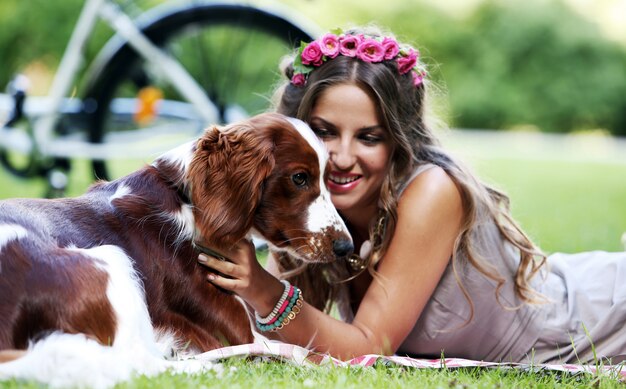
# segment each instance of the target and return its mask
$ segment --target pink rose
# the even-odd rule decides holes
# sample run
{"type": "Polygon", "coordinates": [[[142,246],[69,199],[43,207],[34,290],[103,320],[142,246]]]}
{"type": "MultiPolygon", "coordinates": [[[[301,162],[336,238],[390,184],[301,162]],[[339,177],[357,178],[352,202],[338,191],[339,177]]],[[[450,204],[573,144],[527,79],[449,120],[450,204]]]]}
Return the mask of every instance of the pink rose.
{"type": "Polygon", "coordinates": [[[323,62],[323,55],[318,41],[313,41],[307,45],[303,51],[301,56],[303,65],[307,65],[320,66],[323,62]]]}
{"type": "Polygon", "coordinates": [[[414,49],[410,48],[408,53],[404,56],[400,56],[397,60],[398,66],[398,70],[400,74],[404,74],[410,71],[415,66],[417,62],[418,54],[414,49]]]}
{"type": "Polygon", "coordinates": [[[359,45],[357,49],[357,57],[365,62],[375,63],[380,62],[384,59],[385,51],[383,45],[379,42],[373,39],[365,38],[359,45]]]}
{"type": "Polygon", "coordinates": [[[418,73],[416,72],[412,72],[413,81],[413,85],[417,87],[418,86],[423,82],[424,73],[422,72],[418,73]]]}
{"type": "Polygon", "coordinates": [[[339,38],[339,53],[344,56],[351,57],[356,57],[357,49],[361,40],[358,36],[350,35],[346,35],[339,38]]]}
{"type": "Polygon", "coordinates": [[[304,74],[302,73],[298,73],[294,74],[291,80],[291,83],[296,86],[301,87],[299,86],[304,86],[306,82],[306,78],[304,74]]]}
{"type": "Polygon", "coordinates": [[[320,46],[322,53],[329,58],[335,58],[339,53],[339,38],[334,34],[328,33],[323,36],[320,40],[321,41],[320,46]]]}
{"type": "Polygon", "coordinates": [[[399,46],[397,42],[393,39],[388,37],[385,37],[382,42],[382,45],[385,51],[384,58],[386,60],[394,59],[399,52],[399,46]]]}

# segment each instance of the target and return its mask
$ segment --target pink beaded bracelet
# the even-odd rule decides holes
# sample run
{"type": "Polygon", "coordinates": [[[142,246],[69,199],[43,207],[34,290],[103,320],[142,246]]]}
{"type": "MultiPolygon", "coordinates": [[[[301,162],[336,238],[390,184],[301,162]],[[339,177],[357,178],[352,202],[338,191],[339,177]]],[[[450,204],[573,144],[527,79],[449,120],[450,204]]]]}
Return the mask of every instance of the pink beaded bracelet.
{"type": "Polygon", "coordinates": [[[262,324],[267,324],[271,321],[275,321],[279,317],[282,312],[278,311],[289,301],[288,296],[290,292],[293,293],[292,287],[290,283],[286,280],[281,280],[281,282],[284,286],[284,290],[283,293],[271,312],[266,317],[262,317],[257,313],[255,313],[255,317],[256,321],[262,324]]]}

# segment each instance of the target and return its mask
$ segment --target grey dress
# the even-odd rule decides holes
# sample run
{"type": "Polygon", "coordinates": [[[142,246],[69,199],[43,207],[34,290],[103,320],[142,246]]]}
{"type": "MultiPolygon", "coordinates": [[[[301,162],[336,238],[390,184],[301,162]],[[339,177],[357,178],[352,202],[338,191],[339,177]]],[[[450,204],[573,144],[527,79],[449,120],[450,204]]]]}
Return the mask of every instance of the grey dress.
{"type": "MultiPolygon", "coordinates": [[[[513,278],[519,262],[518,251],[501,237],[494,223],[486,223],[474,237],[474,243],[480,254],[505,280],[496,299],[496,283],[461,258],[456,271],[473,302],[473,310],[463,294],[450,263],[414,327],[400,347],[396,354],[423,357],[452,357],[491,361],[547,363],[569,363],[586,362],[593,359],[593,346],[598,357],[615,357],[626,353],[626,252],[616,253],[592,252],[573,255],[555,254],[550,256],[543,275],[535,277],[532,286],[550,301],[540,304],[524,304],[514,295],[513,278]]],[[[348,295],[346,290],[338,305],[340,314],[350,322],[353,316],[346,301],[348,295]]],[[[433,166],[426,165],[417,169],[412,178],[433,166]]]]}

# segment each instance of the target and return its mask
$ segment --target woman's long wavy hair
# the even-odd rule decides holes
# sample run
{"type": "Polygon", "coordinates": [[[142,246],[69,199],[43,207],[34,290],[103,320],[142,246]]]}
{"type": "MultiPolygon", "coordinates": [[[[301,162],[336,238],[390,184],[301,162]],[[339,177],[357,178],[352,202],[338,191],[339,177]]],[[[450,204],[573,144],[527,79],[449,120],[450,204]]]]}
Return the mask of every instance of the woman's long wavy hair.
{"type": "MultiPolygon", "coordinates": [[[[380,222],[372,221],[369,236],[373,246],[369,261],[370,270],[386,252],[396,226],[398,193],[417,167],[424,164],[433,164],[444,169],[455,183],[461,194],[464,215],[460,232],[455,242],[451,262],[458,282],[473,311],[472,301],[457,272],[459,259],[464,258],[483,274],[497,282],[496,296],[505,282],[503,277],[490,265],[483,260],[472,242],[479,226],[491,221],[495,222],[502,237],[519,250],[520,262],[514,278],[514,291],[523,302],[535,302],[539,296],[530,285],[530,280],[545,262],[545,257],[511,217],[509,210],[509,199],[505,194],[480,182],[470,171],[441,148],[439,142],[425,121],[425,105],[427,80],[417,87],[413,85],[410,73],[401,75],[394,60],[378,63],[369,63],[353,58],[339,55],[311,72],[305,86],[296,86],[286,81],[278,90],[275,97],[278,112],[309,122],[310,115],[319,96],[328,88],[334,85],[349,83],[357,85],[372,98],[379,110],[378,116],[392,139],[393,149],[389,173],[382,186],[380,196],[380,222]]],[[[340,282],[350,276],[346,262],[338,262],[327,265],[302,264],[284,255],[278,255],[277,261],[283,277],[298,285],[303,291],[309,303],[328,312],[337,298],[340,288],[346,285],[340,282]]],[[[289,81],[293,73],[293,58],[289,58],[283,65],[283,72],[289,81]]],[[[352,30],[351,34],[381,35],[379,31],[368,30],[352,30]]]]}

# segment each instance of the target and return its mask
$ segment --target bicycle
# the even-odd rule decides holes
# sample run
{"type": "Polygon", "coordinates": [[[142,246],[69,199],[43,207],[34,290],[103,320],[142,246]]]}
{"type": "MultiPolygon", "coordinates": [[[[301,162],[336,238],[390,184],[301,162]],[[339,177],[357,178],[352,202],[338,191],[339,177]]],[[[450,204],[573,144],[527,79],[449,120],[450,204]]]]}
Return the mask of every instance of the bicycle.
{"type": "Polygon", "coordinates": [[[174,5],[166,3],[143,12],[138,18],[132,19],[114,0],[86,0],[52,83],[48,97],[28,97],[19,76],[10,84],[10,95],[0,95],[0,111],[11,111],[0,129],[0,162],[10,172],[21,177],[46,177],[50,188],[49,195],[63,194],[73,158],[85,158],[91,161],[95,178],[109,179],[123,175],[137,166],[122,159],[136,158],[142,163],[181,142],[197,135],[209,124],[222,124],[264,111],[268,105],[266,94],[275,82],[280,58],[302,42],[311,40],[317,33],[317,27],[292,12],[278,8],[261,7],[242,3],[194,1],[174,5]],[[115,32],[88,69],[81,98],[67,97],[75,82],[80,68],[81,54],[98,19],[104,20],[115,32]]]}

